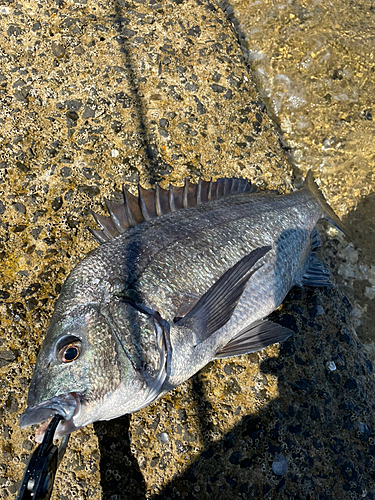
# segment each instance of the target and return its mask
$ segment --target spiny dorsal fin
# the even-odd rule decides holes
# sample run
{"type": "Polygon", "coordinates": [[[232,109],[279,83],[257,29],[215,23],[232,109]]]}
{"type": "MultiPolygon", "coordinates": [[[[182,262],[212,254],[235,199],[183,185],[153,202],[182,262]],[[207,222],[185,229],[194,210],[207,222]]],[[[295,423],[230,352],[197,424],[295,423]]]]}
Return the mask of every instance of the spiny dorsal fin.
{"type": "Polygon", "coordinates": [[[238,193],[245,192],[259,192],[259,188],[249,183],[246,179],[238,178],[220,178],[216,182],[199,179],[198,184],[194,184],[185,178],[185,183],[183,187],[169,185],[169,190],[164,190],[157,183],[154,189],[146,189],[138,185],[138,197],[133,195],[123,186],[123,203],[115,203],[104,199],[109,213],[109,217],[104,216],[91,212],[101,230],[89,229],[96,240],[100,244],[110,240],[144,221],[182,209],[191,207],[238,193]]]}

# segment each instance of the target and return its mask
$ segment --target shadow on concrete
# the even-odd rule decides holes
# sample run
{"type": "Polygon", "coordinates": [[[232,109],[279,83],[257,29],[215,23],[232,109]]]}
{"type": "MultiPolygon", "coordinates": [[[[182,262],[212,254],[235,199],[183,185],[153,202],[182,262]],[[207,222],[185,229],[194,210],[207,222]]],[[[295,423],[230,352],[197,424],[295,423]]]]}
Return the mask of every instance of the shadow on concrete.
{"type": "Polygon", "coordinates": [[[100,462],[101,484],[103,495],[103,500],[127,499],[138,500],[143,500],[145,497],[146,489],[144,480],[137,461],[131,452],[130,447],[129,431],[130,415],[126,415],[115,420],[95,423],[94,428],[98,438],[100,453],[101,457],[100,462]]]}
{"type": "Polygon", "coordinates": [[[152,184],[161,180],[171,172],[173,168],[163,160],[159,153],[157,146],[150,141],[150,125],[145,108],[146,102],[140,95],[139,90],[139,81],[135,69],[138,65],[134,62],[138,55],[132,51],[129,39],[127,25],[128,21],[126,16],[133,16],[131,4],[125,0],[119,0],[114,3],[114,13],[109,17],[118,34],[116,40],[120,46],[120,51],[123,55],[124,59],[124,67],[126,71],[128,83],[131,90],[131,98],[135,104],[136,112],[136,117],[134,114],[135,125],[138,126],[139,134],[142,139],[145,167],[146,165],[149,175],[149,181],[152,184]]]}

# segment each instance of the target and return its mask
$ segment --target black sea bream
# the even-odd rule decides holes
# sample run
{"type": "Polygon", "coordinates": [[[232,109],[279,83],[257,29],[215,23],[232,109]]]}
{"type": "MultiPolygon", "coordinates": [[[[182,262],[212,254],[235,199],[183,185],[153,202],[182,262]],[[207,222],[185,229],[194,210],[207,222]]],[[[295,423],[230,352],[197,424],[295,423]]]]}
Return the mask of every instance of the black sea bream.
{"type": "MultiPolygon", "coordinates": [[[[261,192],[242,179],[222,179],[215,183],[200,181],[197,186],[186,182],[184,188],[145,190],[140,187],[138,199],[124,190],[124,204],[106,203],[111,217],[94,215],[102,229],[92,232],[101,245],[86,256],[70,274],[63,286],[38,358],[28,397],[29,406],[21,418],[21,427],[43,422],[58,413],[65,419],[59,425],[55,436],[63,435],[98,420],[108,420],[143,408],[193,375],[213,359],[254,352],[274,343],[283,341],[293,332],[264,319],[279,306],[290,289],[296,284],[329,285],[329,273],[313,251],[320,245],[315,225],[320,218],[327,218],[345,232],[343,225],[325,201],[309,173],[301,190],[285,195],[261,192]]],[[[45,422],[37,434],[40,440],[47,426],[45,422]]]]}

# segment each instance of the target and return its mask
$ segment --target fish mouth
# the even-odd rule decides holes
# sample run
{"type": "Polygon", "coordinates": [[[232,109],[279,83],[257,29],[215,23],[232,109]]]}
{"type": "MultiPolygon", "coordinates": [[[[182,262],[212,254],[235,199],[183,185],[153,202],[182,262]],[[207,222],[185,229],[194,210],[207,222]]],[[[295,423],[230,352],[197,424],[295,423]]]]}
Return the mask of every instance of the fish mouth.
{"type": "Polygon", "coordinates": [[[32,425],[42,424],[37,431],[35,437],[35,442],[42,442],[46,430],[52,417],[58,414],[64,418],[58,425],[55,432],[54,439],[57,439],[78,429],[74,422],[75,418],[79,416],[82,404],[79,396],[75,393],[69,393],[56,396],[39,404],[27,408],[20,418],[20,426],[22,429],[32,425]]]}

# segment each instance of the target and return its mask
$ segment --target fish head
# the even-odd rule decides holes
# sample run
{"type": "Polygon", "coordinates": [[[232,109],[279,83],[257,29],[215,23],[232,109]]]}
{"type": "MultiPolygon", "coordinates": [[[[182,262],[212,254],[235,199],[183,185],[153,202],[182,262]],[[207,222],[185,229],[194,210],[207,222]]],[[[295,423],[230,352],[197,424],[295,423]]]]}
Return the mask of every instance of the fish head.
{"type": "Polygon", "coordinates": [[[37,433],[36,440],[41,441],[48,424],[48,419],[59,413],[63,418],[56,431],[55,439],[98,420],[114,418],[127,412],[123,407],[123,401],[131,400],[144,384],[142,378],[129,357],[122,348],[120,340],[114,334],[112,325],[95,305],[81,306],[62,313],[55,312],[38,356],[28,395],[28,407],[21,417],[21,428],[44,422],[37,433]]]}

